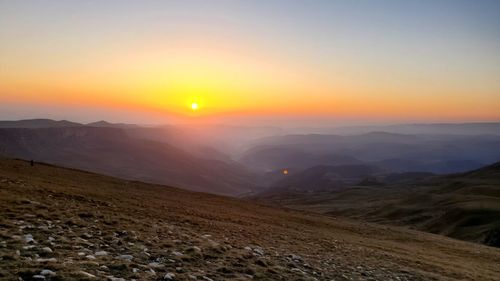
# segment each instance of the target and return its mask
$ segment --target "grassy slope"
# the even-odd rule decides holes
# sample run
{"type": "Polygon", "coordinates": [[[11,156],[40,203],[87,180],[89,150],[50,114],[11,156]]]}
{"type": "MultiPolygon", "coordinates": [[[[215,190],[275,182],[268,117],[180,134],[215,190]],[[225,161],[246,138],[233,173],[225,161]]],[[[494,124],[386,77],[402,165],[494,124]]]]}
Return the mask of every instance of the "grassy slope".
{"type": "Polygon", "coordinates": [[[308,194],[296,194],[276,195],[267,199],[285,206],[335,215],[342,215],[369,220],[373,222],[410,226],[420,230],[441,234],[460,239],[482,243],[496,230],[500,230],[500,173],[499,164],[467,173],[448,176],[443,176],[424,181],[390,186],[355,187],[341,192],[308,194]]]}
{"type": "Polygon", "coordinates": [[[381,226],[290,210],[271,208],[231,198],[185,191],[168,187],[127,181],[85,172],[38,164],[33,167],[22,161],[0,159],[0,277],[8,280],[21,275],[26,280],[45,267],[57,272],[59,280],[82,279],[81,269],[96,276],[112,276],[145,280],[160,280],[166,272],[175,272],[177,280],[186,280],[190,274],[201,279],[205,276],[217,280],[227,279],[298,280],[365,279],[386,280],[398,278],[402,280],[498,280],[500,276],[500,250],[492,248],[401,228],[381,226]],[[38,242],[33,249],[23,250],[24,243],[14,235],[32,234],[38,242]],[[90,261],[77,252],[93,253],[99,250],[109,251],[111,255],[90,261]],[[155,269],[157,276],[148,273],[148,262],[160,260],[164,267],[155,269]],[[245,246],[262,247],[265,254],[261,256],[245,250],[245,246]],[[135,258],[129,263],[112,258],[121,254],[132,254],[135,258]],[[56,262],[36,262],[36,255],[57,258],[56,262]],[[49,254],[40,252],[41,246],[50,246],[54,252],[49,254]],[[289,254],[300,255],[304,261],[291,260],[289,254]],[[189,250],[194,244],[201,249],[199,254],[189,250]],[[53,244],[46,241],[49,235],[55,237],[53,244]],[[184,253],[178,257],[173,251],[184,253]],[[121,237],[124,229],[129,234],[121,237]],[[134,274],[132,268],[141,269],[134,274]],[[14,252],[20,248],[20,256],[14,252]]]}

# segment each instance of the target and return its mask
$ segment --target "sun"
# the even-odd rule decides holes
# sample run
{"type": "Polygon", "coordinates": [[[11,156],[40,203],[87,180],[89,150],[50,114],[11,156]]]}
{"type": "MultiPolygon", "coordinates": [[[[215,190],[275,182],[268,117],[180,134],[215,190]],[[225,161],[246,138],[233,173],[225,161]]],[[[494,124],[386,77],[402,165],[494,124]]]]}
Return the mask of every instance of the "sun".
{"type": "Polygon", "coordinates": [[[191,104],[191,108],[194,112],[195,111],[199,109],[199,107],[198,103],[194,102],[192,103],[191,104]]]}

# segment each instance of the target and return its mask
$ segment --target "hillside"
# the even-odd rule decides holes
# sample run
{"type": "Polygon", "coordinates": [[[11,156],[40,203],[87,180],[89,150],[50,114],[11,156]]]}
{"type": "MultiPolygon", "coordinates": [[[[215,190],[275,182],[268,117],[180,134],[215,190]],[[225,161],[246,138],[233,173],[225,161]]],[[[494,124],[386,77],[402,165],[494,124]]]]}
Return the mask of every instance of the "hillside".
{"type": "Polygon", "coordinates": [[[32,167],[25,161],[0,159],[0,279],[12,280],[20,277],[24,280],[40,280],[42,274],[46,280],[131,280],[334,280],[498,280],[500,276],[500,250],[492,248],[401,228],[381,226],[297,211],[272,208],[236,199],[186,191],[175,188],[122,180],[100,175],[41,164],[32,167]]]}
{"type": "Polygon", "coordinates": [[[470,172],[444,176],[433,176],[426,174],[403,174],[391,175],[387,177],[391,183],[361,186],[353,186],[333,192],[296,192],[267,193],[259,194],[259,199],[293,208],[318,212],[325,214],[346,216],[379,223],[407,226],[429,232],[490,245],[500,247],[500,162],[492,165],[470,172]]]}
{"type": "Polygon", "coordinates": [[[50,163],[72,168],[76,168],[124,178],[162,184],[177,185],[188,189],[235,196],[250,191],[253,185],[250,181],[251,174],[241,167],[221,160],[198,158],[183,150],[163,142],[140,139],[131,137],[121,128],[80,126],[76,127],[30,129],[26,128],[0,128],[0,154],[12,157],[50,163]]]}

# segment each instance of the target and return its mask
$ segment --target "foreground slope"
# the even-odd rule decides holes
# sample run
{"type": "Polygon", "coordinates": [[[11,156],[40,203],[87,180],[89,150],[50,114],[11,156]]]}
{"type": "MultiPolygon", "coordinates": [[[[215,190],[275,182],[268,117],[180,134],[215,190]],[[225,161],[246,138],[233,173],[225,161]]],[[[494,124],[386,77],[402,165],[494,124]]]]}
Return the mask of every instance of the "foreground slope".
{"type": "Polygon", "coordinates": [[[20,277],[24,280],[30,280],[44,272],[46,280],[86,279],[95,280],[118,278],[144,280],[249,280],[465,280],[498,280],[500,276],[500,253],[498,249],[405,229],[362,223],[296,211],[271,208],[231,198],[191,192],[169,187],[122,180],[90,173],[38,164],[31,168],[28,162],[2,159],[0,165],[0,279],[12,280],[20,277]]]}

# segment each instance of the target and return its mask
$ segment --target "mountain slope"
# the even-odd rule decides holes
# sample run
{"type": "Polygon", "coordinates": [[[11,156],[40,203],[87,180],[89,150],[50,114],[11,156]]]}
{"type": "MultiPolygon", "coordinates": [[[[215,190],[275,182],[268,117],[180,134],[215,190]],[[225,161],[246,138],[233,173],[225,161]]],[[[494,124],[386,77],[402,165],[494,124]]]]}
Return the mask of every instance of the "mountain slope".
{"type": "MultiPolygon", "coordinates": [[[[392,184],[369,186],[358,186],[346,188],[338,192],[297,193],[293,194],[287,193],[261,194],[259,198],[274,202],[278,202],[285,206],[335,215],[342,215],[375,222],[408,226],[421,230],[444,235],[456,238],[500,247],[500,162],[496,164],[466,173],[444,176],[424,177],[413,180],[399,180],[392,184]]],[[[415,175],[404,175],[410,178],[415,175]]]]}
{"type": "Polygon", "coordinates": [[[249,280],[491,280],[498,280],[500,276],[500,252],[496,249],[411,230],[363,223],[290,210],[277,209],[225,197],[191,192],[169,187],[132,182],[89,173],[39,164],[31,167],[28,162],[0,159],[0,278],[8,280],[36,280],[33,276],[44,273],[47,280],[100,280],[118,278],[144,280],[249,280]]]}
{"type": "Polygon", "coordinates": [[[188,189],[228,195],[237,195],[251,191],[250,174],[240,167],[222,161],[197,158],[181,150],[164,143],[131,138],[120,128],[82,127],[31,129],[0,129],[0,152],[12,157],[45,162],[102,173],[123,178],[149,182],[181,186],[188,189]]]}

